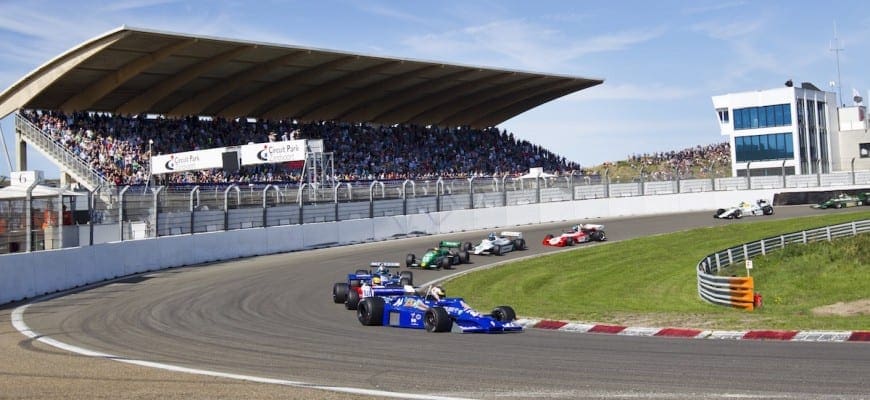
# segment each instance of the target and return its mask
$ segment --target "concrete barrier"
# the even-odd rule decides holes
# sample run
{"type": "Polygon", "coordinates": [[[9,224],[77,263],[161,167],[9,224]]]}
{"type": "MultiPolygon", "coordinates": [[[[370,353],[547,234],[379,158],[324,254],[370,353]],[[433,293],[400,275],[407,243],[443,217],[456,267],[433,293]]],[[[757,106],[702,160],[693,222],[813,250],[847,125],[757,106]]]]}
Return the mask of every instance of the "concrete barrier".
{"type": "MultiPolygon", "coordinates": [[[[570,220],[579,220],[705,210],[734,205],[741,201],[762,198],[772,199],[774,192],[801,190],[766,189],[750,191],[724,191],[637,197],[611,198],[554,203],[532,204],[426,213],[414,213],[380,218],[244,229],[169,236],[28,253],[16,253],[0,256],[0,304],[6,303],[122,276],[173,267],[320,247],[384,239],[406,234],[436,234],[570,220]]],[[[98,227],[118,230],[118,225],[98,227]]]]}

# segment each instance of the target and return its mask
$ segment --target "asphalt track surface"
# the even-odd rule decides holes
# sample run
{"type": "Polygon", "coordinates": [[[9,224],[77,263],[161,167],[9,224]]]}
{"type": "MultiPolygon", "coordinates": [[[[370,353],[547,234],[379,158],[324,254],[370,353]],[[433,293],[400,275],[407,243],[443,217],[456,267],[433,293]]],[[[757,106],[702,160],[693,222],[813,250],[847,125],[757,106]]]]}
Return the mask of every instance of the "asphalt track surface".
{"type": "MultiPolygon", "coordinates": [[[[690,339],[583,334],[530,329],[513,335],[435,334],[419,330],[361,326],[353,312],[331,301],[331,286],[346,274],[373,261],[401,261],[408,252],[420,253],[441,239],[478,241],[486,232],[430,236],[243,259],[230,262],[173,269],[130,278],[30,305],[23,318],[40,335],[80,347],[122,357],[185,367],[319,385],[346,387],[409,394],[463,398],[815,398],[858,399],[870,397],[870,347],[865,343],[821,343],[690,339]]],[[[754,222],[756,218],[727,221],[714,219],[708,212],[588,222],[605,223],[611,241],[706,226],[754,222]]],[[[239,382],[176,373],[163,372],[145,390],[154,390],[131,398],[170,398],[188,389],[174,389],[179,379],[201,388],[200,380],[238,390],[239,382]]],[[[460,266],[457,271],[558,249],[541,246],[539,239],[573,223],[517,227],[526,234],[529,250],[499,257],[472,256],[473,264],[460,266]]],[[[252,389],[243,396],[226,395],[230,398],[348,398],[360,396],[276,385],[243,383],[254,388],[269,386],[265,396],[252,389]]],[[[105,359],[76,357],[66,361],[79,363],[78,371],[113,370],[105,359]]],[[[63,350],[39,348],[21,336],[17,351],[25,356],[48,352],[64,354],[63,350]]],[[[825,212],[804,207],[778,207],[773,219],[825,212]]],[[[450,271],[414,271],[416,285],[446,276],[450,271]]],[[[26,390],[29,379],[12,374],[20,397],[41,397],[26,390]]],[[[118,372],[131,369],[146,376],[155,372],[114,362],[118,372]]],[[[79,392],[61,392],[72,398],[91,397],[81,385],[73,385],[79,392]]],[[[124,386],[125,378],[135,382],[128,372],[110,380],[124,386]]]]}

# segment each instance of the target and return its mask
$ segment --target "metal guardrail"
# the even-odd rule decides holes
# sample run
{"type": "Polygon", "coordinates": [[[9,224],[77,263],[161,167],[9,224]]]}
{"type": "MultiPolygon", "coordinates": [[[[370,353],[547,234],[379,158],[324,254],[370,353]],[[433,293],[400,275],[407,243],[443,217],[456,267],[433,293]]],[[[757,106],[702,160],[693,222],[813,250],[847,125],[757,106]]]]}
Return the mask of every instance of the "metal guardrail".
{"type": "Polygon", "coordinates": [[[828,241],[838,238],[854,236],[864,233],[870,232],[870,220],[858,221],[769,237],[761,240],[743,244],[716,252],[705,257],[699,261],[696,267],[698,284],[698,291],[700,298],[708,303],[742,308],[752,310],[753,306],[753,299],[751,295],[747,296],[746,290],[752,287],[751,277],[720,276],[716,274],[728,267],[745,261],[759,255],[765,255],[770,252],[781,249],[792,244],[805,244],[813,242],[828,241]]]}

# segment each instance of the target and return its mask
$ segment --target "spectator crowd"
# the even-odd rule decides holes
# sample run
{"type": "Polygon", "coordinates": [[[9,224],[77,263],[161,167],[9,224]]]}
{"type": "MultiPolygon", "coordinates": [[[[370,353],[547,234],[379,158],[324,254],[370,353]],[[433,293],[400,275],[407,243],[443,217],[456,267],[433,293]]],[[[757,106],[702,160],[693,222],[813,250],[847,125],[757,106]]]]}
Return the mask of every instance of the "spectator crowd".
{"type": "MultiPolygon", "coordinates": [[[[523,174],[533,167],[542,167],[545,171],[561,174],[573,171],[588,174],[593,172],[538,145],[516,138],[510,133],[493,128],[483,129],[427,127],[409,125],[381,125],[324,121],[301,123],[294,121],[254,121],[192,117],[173,119],[142,116],[130,117],[93,113],[73,113],[68,115],[54,111],[23,110],[21,114],[33,123],[54,141],[79,158],[109,181],[117,185],[145,184],[149,179],[150,156],[290,139],[323,139],[325,152],[333,152],[334,178],[340,181],[449,178],[464,178],[474,176],[515,176],[523,174]]],[[[730,170],[730,147],[727,142],[674,151],[628,155],[626,163],[634,170],[641,171],[654,180],[670,180],[676,172],[685,177],[699,173],[713,175],[716,171],[730,170]]],[[[245,182],[258,183],[298,182],[303,175],[300,163],[242,166],[238,172],[229,174],[221,170],[190,171],[152,177],[161,184],[245,182]]]]}
{"type": "MultiPolygon", "coordinates": [[[[533,166],[560,173],[581,170],[580,165],[528,141],[516,139],[513,134],[493,128],[483,129],[426,127],[407,125],[380,125],[323,121],[300,123],[293,121],[254,121],[191,117],[178,119],[116,116],[97,113],[73,113],[69,115],[53,111],[23,110],[22,114],[56,142],[75,155],[116,185],[143,184],[149,179],[149,161],[152,154],[156,155],[290,139],[323,139],[325,152],[333,152],[335,178],[341,181],[387,179],[458,178],[476,176],[494,176],[523,174],[533,166]]],[[[236,174],[227,174],[219,170],[189,172],[160,177],[162,183],[277,182],[298,181],[303,171],[296,164],[267,164],[254,167],[244,167],[236,174]]]]}
{"type": "Polygon", "coordinates": [[[697,146],[677,151],[672,151],[629,155],[627,161],[634,168],[649,173],[651,178],[655,180],[671,180],[675,172],[684,177],[700,173],[705,176],[715,175],[719,171],[727,170],[730,172],[731,159],[729,142],[697,146]]]}

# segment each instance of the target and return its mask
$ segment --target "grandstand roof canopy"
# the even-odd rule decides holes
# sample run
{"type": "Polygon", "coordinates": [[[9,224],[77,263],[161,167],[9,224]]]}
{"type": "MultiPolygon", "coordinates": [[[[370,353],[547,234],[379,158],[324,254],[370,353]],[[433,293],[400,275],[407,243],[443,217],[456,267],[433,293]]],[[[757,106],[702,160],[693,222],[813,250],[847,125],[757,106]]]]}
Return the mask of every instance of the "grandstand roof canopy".
{"type": "Polygon", "coordinates": [[[327,120],[448,126],[491,127],[539,105],[600,83],[604,80],[355,54],[327,50],[163,32],[126,27],[121,27],[81,44],[41,66],[0,94],[0,117],[22,108],[73,111],[106,111],[118,114],[160,114],[168,116],[206,115],[230,118],[251,117],[275,120],[293,118],[305,121],[327,120]]]}

